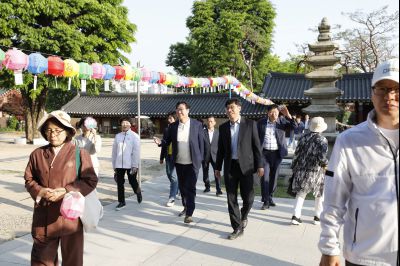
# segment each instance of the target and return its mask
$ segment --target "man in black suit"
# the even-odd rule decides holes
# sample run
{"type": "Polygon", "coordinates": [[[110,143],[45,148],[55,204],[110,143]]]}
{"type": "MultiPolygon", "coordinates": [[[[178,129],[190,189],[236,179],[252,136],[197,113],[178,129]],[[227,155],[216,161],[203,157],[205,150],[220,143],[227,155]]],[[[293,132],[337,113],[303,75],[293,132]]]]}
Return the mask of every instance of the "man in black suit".
{"type": "MultiPolygon", "coordinates": [[[[203,166],[203,179],[205,186],[204,192],[210,192],[209,166],[210,162],[215,173],[215,165],[218,148],[218,143],[219,133],[218,129],[215,129],[216,122],[214,116],[207,117],[207,127],[204,131],[205,135],[205,154],[203,166]]],[[[219,196],[223,194],[221,190],[219,179],[215,177],[216,189],[216,195],[219,196]]]]}
{"type": "Polygon", "coordinates": [[[279,107],[278,105],[271,105],[268,110],[268,117],[259,120],[257,124],[260,141],[262,149],[264,164],[264,175],[261,181],[261,191],[263,204],[261,208],[263,210],[267,209],[271,206],[277,206],[273,200],[273,193],[276,188],[276,182],[279,172],[279,168],[283,158],[288,154],[288,150],[285,135],[285,130],[289,129],[292,130],[298,127],[297,126],[296,122],[289,112],[286,106],[279,107]],[[280,111],[284,117],[279,117],[280,111]]]}
{"type": "Polygon", "coordinates": [[[221,178],[221,171],[222,165],[224,162],[224,178],[226,189],[231,225],[234,231],[228,236],[228,239],[235,239],[243,234],[243,230],[247,225],[247,217],[254,200],[253,175],[256,171],[259,177],[263,176],[264,172],[260,143],[256,125],[254,121],[241,117],[240,113],[241,109],[241,102],[237,99],[229,99],[225,104],[226,112],[229,119],[226,123],[222,124],[219,128],[220,135],[219,136],[217,157],[215,175],[217,178],[221,178]],[[238,188],[240,185],[240,192],[243,202],[243,207],[239,210],[237,195],[238,188]]]}
{"type": "Polygon", "coordinates": [[[168,147],[171,142],[172,144],[172,156],[178,178],[179,189],[181,193],[182,203],[185,209],[178,215],[180,216],[185,215],[184,223],[189,223],[193,222],[192,216],[195,208],[196,184],[199,170],[202,165],[202,162],[204,158],[204,130],[201,123],[194,119],[189,118],[189,112],[190,106],[184,101],[176,103],[176,112],[178,120],[174,123],[171,124],[165,137],[161,140],[157,138],[153,138],[156,144],[168,147]]]}

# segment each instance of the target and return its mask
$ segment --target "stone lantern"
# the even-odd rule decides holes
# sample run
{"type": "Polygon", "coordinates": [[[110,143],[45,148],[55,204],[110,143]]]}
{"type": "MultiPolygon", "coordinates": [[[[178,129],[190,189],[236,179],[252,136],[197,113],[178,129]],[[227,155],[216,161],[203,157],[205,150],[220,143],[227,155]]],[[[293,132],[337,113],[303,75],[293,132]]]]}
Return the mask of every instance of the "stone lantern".
{"type": "Polygon", "coordinates": [[[336,130],[336,115],[340,113],[341,111],[337,104],[337,97],[341,95],[342,91],[334,86],[336,81],[342,77],[334,69],[340,59],[333,54],[338,49],[338,45],[331,41],[330,28],[327,18],[323,18],[318,28],[319,31],[318,40],[315,44],[309,44],[309,50],[313,52],[313,56],[309,58],[308,63],[314,67],[314,70],[304,76],[312,81],[312,87],[304,92],[304,95],[309,97],[311,100],[311,105],[303,109],[304,112],[310,115],[310,117],[321,116],[323,117],[328,126],[327,130],[322,134],[328,139],[331,148],[337,135],[336,130]]]}

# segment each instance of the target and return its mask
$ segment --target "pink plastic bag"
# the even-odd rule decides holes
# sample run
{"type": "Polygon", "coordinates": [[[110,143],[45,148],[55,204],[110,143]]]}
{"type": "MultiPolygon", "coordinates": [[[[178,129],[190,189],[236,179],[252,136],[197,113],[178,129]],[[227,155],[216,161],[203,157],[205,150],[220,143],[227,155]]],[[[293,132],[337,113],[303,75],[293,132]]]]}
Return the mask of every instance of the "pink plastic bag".
{"type": "Polygon", "coordinates": [[[83,214],[85,205],[85,197],[79,192],[77,192],[71,191],[64,196],[63,201],[61,205],[60,211],[63,217],[67,218],[65,219],[75,220],[81,216],[83,214]]]}

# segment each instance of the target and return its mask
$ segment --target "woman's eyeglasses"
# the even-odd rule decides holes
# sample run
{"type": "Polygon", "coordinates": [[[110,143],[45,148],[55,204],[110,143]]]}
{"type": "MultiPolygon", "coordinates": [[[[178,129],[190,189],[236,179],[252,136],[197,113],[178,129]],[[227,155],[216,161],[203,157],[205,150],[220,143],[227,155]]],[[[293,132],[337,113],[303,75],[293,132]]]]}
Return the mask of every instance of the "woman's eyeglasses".
{"type": "Polygon", "coordinates": [[[46,135],[50,135],[53,134],[57,136],[59,135],[64,131],[66,130],[54,129],[55,130],[49,129],[48,129],[45,131],[46,135]]]}

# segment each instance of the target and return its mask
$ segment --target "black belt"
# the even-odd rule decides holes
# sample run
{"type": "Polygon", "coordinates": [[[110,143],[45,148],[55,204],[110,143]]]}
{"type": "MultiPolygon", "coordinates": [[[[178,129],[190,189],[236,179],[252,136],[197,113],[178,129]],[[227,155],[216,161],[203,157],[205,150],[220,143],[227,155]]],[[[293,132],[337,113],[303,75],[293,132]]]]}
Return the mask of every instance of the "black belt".
{"type": "Polygon", "coordinates": [[[273,153],[273,152],[277,152],[280,150],[273,150],[263,149],[264,152],[273,153]]]}

